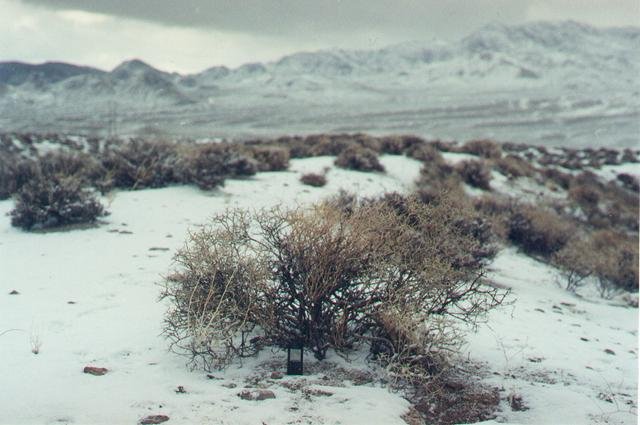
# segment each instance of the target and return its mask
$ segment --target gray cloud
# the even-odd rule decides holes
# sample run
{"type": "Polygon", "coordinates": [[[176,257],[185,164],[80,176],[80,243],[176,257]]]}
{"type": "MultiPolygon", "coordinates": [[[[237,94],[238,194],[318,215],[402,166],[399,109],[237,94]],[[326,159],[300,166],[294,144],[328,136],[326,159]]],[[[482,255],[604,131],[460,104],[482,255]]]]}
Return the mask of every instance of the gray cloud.
{"type": "Polygon", "coordinates": [[[142,0],[23,0],[27,3],[57,9],[75,9],[145,20],[171,25],[206,28],[270,36],[290,37],[294,36],[321,39],[328,35],[358,33],[387,34],[395,38],[418,38],[435,35],[446,36],[463,34],[488,21],[519,22],[526,18],[527,1],[517,0],[370,0],[142,0]]]}

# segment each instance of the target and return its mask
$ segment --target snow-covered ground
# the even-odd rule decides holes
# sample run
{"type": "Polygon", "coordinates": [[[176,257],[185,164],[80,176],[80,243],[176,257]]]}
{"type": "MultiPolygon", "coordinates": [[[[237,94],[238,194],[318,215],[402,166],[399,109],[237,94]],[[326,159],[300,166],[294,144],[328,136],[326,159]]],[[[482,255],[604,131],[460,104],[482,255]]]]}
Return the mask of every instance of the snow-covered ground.
{"type": "MultiPolygon", "coordinates": [[[[387,191],[408,190],[420,171],[420,162],[398,156],[382,156],[387,174],[360,173],[332,168],[333,157],[293,160],[289,172],[261,173],[247,180],[228,180],[224,188],[207,194],[190,186],[119,193],[104,199],[111,213],[99,227],[65,232],[25,233],[10,226],[11,200],[0,202],[0,408],[0,424],[132,424],[150,413],[170,416],[169,424],[401,424],[410,404],[375,381],[363,384],[353,377],[366,368],[363,357],[355,355],[350,364],[335,355],[327,360],[333,367],[310,363],[308,376],[270,379],[271,372],[281,371],[284,353],[267,350],[258,358],[208,377],[201,371],[188,371],[184,359],[167,351],[168,343],[160,334],[166,305],[158,301],[160,277],[170,270],[172,254],[183,245],[188,230],[228,207],[260,208],[280,204],[293,205],[310,203],[343,189],[373,195],[387,191]],[[237,395],[245,385],[264,387],[274,392],[276,398],[259,401],[241,400],[237,395]],[[321,171],[329,166],[327,186],[315,189],[297,181],[303,172],[321,171]],[[95,376],[82,373],[86,365],[109,368],[107,375],[95,376]],[[305,391],[294,390],[296,385],[307,386],[305,391]],[[180,385],[185,392],[175,392],[180,385]]],[[[515,423],[636,423],[638,310],[592,297],[579,298],[560,289],[555,271],[509,248],[496,257],[490,277],[498,284],[512,288],[511,304],[492,312],[488,322],[471,335],[464,356],[487,365],[486,383],[504,388],[503,395],[520,394],[530,410],[513,413],[504,400],[497,420],[515,423]]]]}

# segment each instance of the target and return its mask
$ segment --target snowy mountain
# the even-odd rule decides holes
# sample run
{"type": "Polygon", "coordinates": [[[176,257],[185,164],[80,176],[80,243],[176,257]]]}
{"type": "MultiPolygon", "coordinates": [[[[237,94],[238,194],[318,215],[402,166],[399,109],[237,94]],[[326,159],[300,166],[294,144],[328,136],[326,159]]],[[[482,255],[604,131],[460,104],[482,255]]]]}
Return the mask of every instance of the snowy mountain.
{"type": "Polygon", "coordinates": [[[554,23],[541,22],[514,26],[491,24],[456,42],[403,43],[376,50],[328,50],[296,53],[270,63],[249,63],[234,69],[214,67],[190,76],[163,72],[139,60],[127,61],[109,72],[66,64],[31,65],[12,62],[0,63],[0,126],[6,130],[102,132],[107,115],[116,112],[120,131],[127,133],[151,126],[161,131],[191,135],[210,135],[213,130],[221,135],[241,136],[252,134],[329,131],[412,132],[431,137],[520,139],[543,144],[611,144],[624,147],[638,142],[640,107],[640,28],[601,29],[574,22],[554,23]]]}

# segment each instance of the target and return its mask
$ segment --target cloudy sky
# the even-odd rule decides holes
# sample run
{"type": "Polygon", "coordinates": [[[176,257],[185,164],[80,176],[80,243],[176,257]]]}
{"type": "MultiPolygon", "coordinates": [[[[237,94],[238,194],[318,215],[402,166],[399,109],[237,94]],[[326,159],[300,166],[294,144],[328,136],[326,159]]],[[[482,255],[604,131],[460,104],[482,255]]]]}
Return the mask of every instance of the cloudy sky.
{"type": "Polygon", "coordinates": [[[17,60],[36,63],[51,60],[64,61],[110,69],[126,59],[139,58],[161,69],[182,72],[196,72],[214,65],[236,66],[248,62],[273,60],[291,52],[335,47],[348,48],[376,48],[402,41],[415,40],[428,42],[434,38],[457,39],[490,22],[513,24],[538,20],[576,20],[598,26],[615,26],[640,25],[640,0],[180,0],[0,0],[0,61],[17,60]]]}

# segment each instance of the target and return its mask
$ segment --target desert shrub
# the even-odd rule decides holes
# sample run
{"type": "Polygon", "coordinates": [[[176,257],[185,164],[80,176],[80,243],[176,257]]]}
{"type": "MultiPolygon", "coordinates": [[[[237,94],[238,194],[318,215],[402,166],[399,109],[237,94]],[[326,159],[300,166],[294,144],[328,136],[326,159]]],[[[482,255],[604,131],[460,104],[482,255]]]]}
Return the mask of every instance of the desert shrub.
{"type": "Polygon", "coordinates": [[[474,140],[466,143],[460,148],[461,152],[480,156],[487,159],[499,159],[502,155],[502,150],[500,146],[496,142],[489,140],[474,140]]]}
{"type": "Polygon", "coordinates": [[[362,171],[373,171],[384,172],[384,167],[379,161],[378,156],[374,150],[357,146],[350,146],[340,152],[335,160],[335,164],[340,167],[353,170],[362,171]]]}
{"type": "Polygon", "coordinates": [[[570,199],[577,203],[587,214],[597,212],[600,199],[600,190],[592,186],[584,184],[576,184],[571,187],[568,194],[570,199]]]}
{"type": "Polygon", "coordinates": [[[490,221],[478,213],[473,204],[464,196],[450,192],[442,192],[425,200],[418,192],[407,196],[393,191],[377,198],[361,200],[366,205],[376,205],[380,204],[406,219],[410,219],[411,207],[412,203],[429,203],[433,207],[438,207],[445,199],[448,206],[454,208],[458,215],[450,224],[461,234],[472,239],[475,243],[474,248],[470,249],[467,257],[455,260],[455,264],[461,267],[468,267],[479,262],[483,262],[494,257],[497,251],[495,244],[495,238],[490,221]]]}
{"type": "Polygon", "coordinates": [[[434,146],[429,144],[424,143],[422,144],[415,144],[404,150],[407,156],[418,160],[423,162],[427,162],[441,164],[445,162],[442,155],[434,146]]]}
{"type": "Polygon", "coordinates": [[[621,160],[622,163],[635,163],[639,162],[637,154],[631,149],[628,148],[623,151],[623,154],[621,160]]]}
{"type": "Polygon", "coordinates": [[[573,179],[573,175],[558,170],[554,168],[544,168],[542,171],[542,177],[553,183],[557,185],[563,189],[568,190],[572,183],[573,179]]]}
{"type": "Polygon", "coordinates": [[[399,155],[403,153],[405,148],[404,139],[400,136],[386,136],[381,138],[381,143],[380,150],[382,153],[394,155],[399,155]]]}
{"type": "Polygon", "coordinates": [[[23,159],[17,156],[4,154],[0,156],[0,200],[8,198],[15,193],[24,185],[32,179],[38,174],[38,167],[35,161],[27,159],[23,159]]]}
{"type": "Polygon", "coordinates": [[[257,146],[251,148],[250,153],[257,163],[257,170],[262,172],[273,171],[283,171],[289,168],[289,151],[284,148],[272,146],[257,146]]]}
{"type": "Polygon", "coordinates": [[[182,180],[177,173],[179,161],[177,146],[174,144],[156,141],[150,141],[138,139],[134,139],[107,150],[102,158],[102,165],[106,170],[108,185],[117,188],[132,189],[155,188],[164,187],[173,183],[177,183],[182,180]]]}
{"type": "Polygon", "coordinates": [[[595,232],[588,236],[574,239],[554,257],[554,261],[561,268],[568,289],[573,291],[583,283],[587,277],[592,276],[596,278],[600,291],[601,296],[607,298],[618,290],[637,291],[638,287],[638,235],[631,236],[610,230],[602,230],[595,232]]]}
{"type": "Polygon", "coordinates": [[[356,144],[365,148],[370,149],[377,153],[382,153],[382,143],[380,139],[363,133],[358,133],[351,136],[353,140],[356,144]]]}
{"type": "Polygon", "coordinates": [[[354,139],[344,135],[318,135],[315,137],[307,137],[307,140],[310,145],[310,152],[312,156],[336,156],[340,154],[348,148],[352,146],[356,146],[354,139]]]}
{"type": "Polygon", "coordinates": [[[321,187],[326,185],[327,181],[325,174],[315,173],[306,173],[301,176],[300,180],[303,184],[315,187],[321,187]]]}
{"type": "Polygon", "coordinates": [[[431,162],[424,162],[420,171],[420,175],[416,181],[416,192],[423,202],[427,203],[436,198],[445,192],[456,195],[462,198],[466,196],[462,188],[460,177],[451,165],[447,164],[444,160],[438,160],[431,162]]]}
{"type": "Polygon", "coordinates": [[[246,242],[248,215],[240,211],[227,213],[224,220],[215,221],[213,226],[206,226],[189,235],[189,242],[174,256],[180,271],[167,277],[162,297],[172,300],[172,305],[165,317],[165,334],[172,341],[171,348],[177,353],[190,352],[190,364],[193,368],[200,363],[206,370],[224,367],[236,356],[244,354],[243,349],[250,349],[254,346],[242,347],[236,336],[250,324],[262,321],[255,316],[255,305],[259,302],[260,288],[264,285],[267,277],[266,263],[259,258],[246,255],[246,251],[235,249],[246,242]]]}
{"type": "Polygon", "coordinates": [[[621,173],[617,175],[617,179],[623,186],[625,188],[633,192],[640,192],[640,183],[637,178],[632,175],[625,173],[621,173]]]}
{"type": "Polygon", "coordinates": [[[603,183],[597,175],[590,172],[584,172],[574,178],[571,185],[568,198],[572,207],[577,210],[579,208],[584,214],[583,220],[587,226],[596,229],[617,229],[621,231],[638,232],[639,202],[638,193],[624,188],[614,182],[603,183]]]}
{"type": "Polygon", "coordinates": [[[17,193],[15,208],[10,212],[12,225],[28,230],[49,228],[72,224],[93,223],[100,216],[104,214],[104,208],[91,192],[83,187],[79,179],[72,177],[45,176],[39,173],[38,176],[29,180],[17,193]]]}
{"type": "Polygon", "coordinates": [[[492,177],[489,169],[483,162],[477,161],[462,161],[456,165],[455,169],[460,176],[462,177],[463,181],[471,186],[485,190],[491,190],[490,183],[492,177]]]}
{"type": "Polygon", "coordinates": [[[552,211],[530,205],[518,207],[510,216],[507,223],[508,229],[508,239],[514,244],[518,246],[525,252],[529,254],[538,255],[547,258],[563,248],[575,232],[575,225],[552,211]]]}
{"type": "Polygon", "coordinates": [[[509,228],[509,222],[511,215],[516,208],[515,202],[512,198],[500,197],[493,195],[484,195],[473,200],[474,207],[478,214],[490,223],[492,234],[505,241],[508,240],[509,228]]]}
{"type": "Polygon", "coordinates": [[[506,156],[495,160],[495,168],[502,174],[510,178],[529,177],[533,177],[535,174],[535,168],[528,162],[515,155],[508,155],[506,156]]]}
{"type": "Polygon", "coordinates": [[[473,323],[478,315],[500,303],[504,294],[482,284],[483,265],[464,261],[478,244],[457,227],[458,211],[446,198],[439,202],[428,205],[413,200],[406,203],[402,214],[383,203],[355,205],[348,213],[327,202],[310,208],[292,210],[272,209],[249,216],[246,212],[235,210],[215,217],[210,224],[191,236],[186,246],[177,256],[178,269],[166,282],[165,296],[173,303],[164,328],[176,348],[184,349],[192,360],[209,367],[223,367],[237,351],[237,332],[244,323],[255,326],[252,342],[281,347],[301,343],[319,359],[323,359],[330,348],[344,352],[368,345],[373,357],[384,366],[392,378],[407,381],[424,380],[445,366],[448,352],[455,351],[461,341],[451,326],[453,319],[473,323]]]}
{"type": "Polygon", "coordinates": [[[243,154],[238,150],[229,145],[210,143],[211,144],[199,145],[185,154],[184,162],[180,168],[183,175],[182,179],[186,182],[196,184],[200,189],[209,190],[223,184],[226,177],[242,177],[255,175],[258,169],[258,167],[255,160],[243,154]]]}

